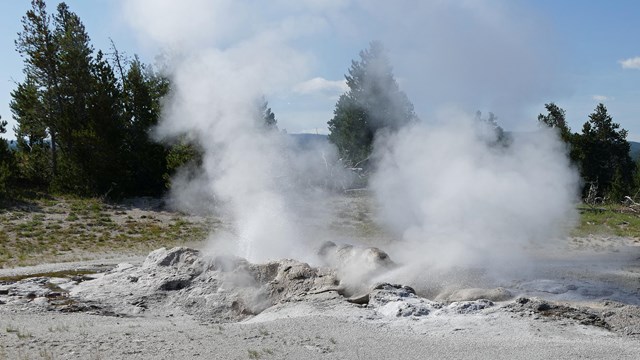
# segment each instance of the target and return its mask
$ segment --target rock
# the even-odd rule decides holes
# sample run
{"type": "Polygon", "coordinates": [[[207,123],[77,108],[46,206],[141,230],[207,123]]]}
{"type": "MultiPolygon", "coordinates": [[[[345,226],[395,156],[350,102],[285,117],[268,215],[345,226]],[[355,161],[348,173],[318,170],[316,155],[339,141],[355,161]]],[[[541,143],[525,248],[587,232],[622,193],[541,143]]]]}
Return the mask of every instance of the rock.
{"type": "Polygon", "coordinates": [[[365,294],[357,296],[353,296],[346,299],[346,301],[352,303],[362,305],[368,304],[370,299],[370,294],[368,293],[366,294],[365,294]]]}
{"type": "Polygon", "coordinates": [[[191,277],[187,275],[188,276],[182,276],[174,278],[164,279],[163,280],[158,289],[166,291],[174,291],[183,289],[187,287],[191,284],[191,277]]]}
{"type": "Polygon", "coordinates": [[[347,295],[362,294],[367,292],[371,281],[377,276],[394,268],[395,264],[384,251],[374,247],[362,247],[346,244],[342,245],[338,245],[333,242],[329,241],[323,244],[318,250],[318,254],[325,264],[325,265],[335,269],[340,280],[340,285],[344,288],[347,295]]]}
{"type": "Polygon", "coordinates": [[[551,309],[552,308],[551,305],[545,302],[542,302],[536,306],[536,310],[539,311],[546,311],[551,309]]]}
{"type": "Polygon", "coordinates": [[[329,265],[338,269],[348,267],[355,263],[359,266],[364,266],[369,271],[373,271],[390,268],[395,265],[388,255],[388,254],[376,247],[360,247],[347,244],[341,245],[337,245],[333,242],[327,241],[318,249],[318,255],[329,265]]]}
{"type": "Polygon", "coordinates": [[[204,270],[206,265],[199,251],[184,247],[176,247],[169,250],[162,248],[155,250],[148,255],[142,266],[144,268],[153,269],[172,268],[170,271],[174,270],[182,273],[186,273],[192,276],[196,276],[204,270]]]}
{"type": "Polygon", "coordinates": [[[632,336],[640,340],[640,307],[631,305],[624,304],[612,301],[606,301],[602,303],[605,307],[601,315],[612,330],[627,336],[632,336]]]}
{"type": "Polygon", "coordinates": [[[397,284],[391,284],[382,282],[374,285],[370,288],[370,291],[362,294],[352,296],[346,299],[346,301],[356,304],[368,304],[370,299],[370,293],[376,290],[389,290],[394,292],[395,296],[401,297],[410,297],[411,295],[415,295],[415,290],[411,287],[403,285],[397,284]]]}
{"type": "Polygon", "coordinates": [[[523,297],[518,297],[515,301],[515,303],[523,305],[529,302],[530,300],[529,298],[523,297]]]}
{"type": "Polygon", "coordinates": [[[121,266],[96,279],[80,283],[71,292],[73,299],[80,302],[92,301],[121,314],[133,314],[140,311],[141,303],[146,308],[145,312],[164,312],[180,310],[204,320],[215,322],[238,321],[259,313],[269,307],[279,303],[303,300],[308,296],[332,289],[339,283],[334,271],[327,269],[316,269],[307,264],[292,260],[273,261],[265,264],[252,264],[245,260],[234,256],[205,257],[199,251],[182,247],[170,249],[159,249],[151,252],[140,267],[121,266]]]}
{"type": "Polygon", "coordinates": [[[448,305],[445,312],[449,312],[452,311],[458,314],[469,314],[478,312],[495,305],[492,301],[485,299],[478,299],[480,300],[468,301],[454,302],[448,305]]]}
{"type": "Polygon", "coordinates": [[[520,298],[505,307],[513,311],[528,314],[538,314],[547,318],[562,319],[571,319],[583,325],[589,325],[601,327],[607,329],[611,329],[610,321],[610,317],[601,316],[592,309],[585,307],[572,306],[564,304],[559,304],[546,301],[535,298],[520,298]]]}
{"type": "Polygon", "coordinates": [[[48,305],[48,299],[45,297],[38,297],[34,299],[33,299],[32,303],[40,306],[44,306],[48,305]]]}
{"type": "Polygon", "coordinates": [[[453,302],[472,301],[483,299],[494,301],[505,301],[510,299],[514,296],[507,290],[500,287],[492,289],[474,288],[460,289],[441,292],[435,299],[437,301],[453,302]]]}
{"type": "Polygon", "coordinates": [[[18,281],[13,284],[8,286],[7,293],[9,296],[21,298],[34,299],[38,297],[44,297],[53,291],[47,287],[48,279],[44,277],[35,277],[33,278],[29,278],[18,281]]]}
{"type": "Polygon", "coordinates": [[[383,290],[396,289],[399,296],[408,296],[411,294],[415,295],[416,294],[415,290],[411,287],[409,286],[398,284],[392,284],[381,282],[383,283],[378,283],[373,286],[372,286],[371,290],[378,290],[382,289],[383,290]]]}
{"type": "Polygon", "coordinates": [[[369,296],[369,307],[373,308],[377,312],[385,316],[396,317],[417,317],[429,315],[432,311],[442,308],[441,304],[416,296],[412,288],[400,285],[385,284],[377,284],[369,296]]]}

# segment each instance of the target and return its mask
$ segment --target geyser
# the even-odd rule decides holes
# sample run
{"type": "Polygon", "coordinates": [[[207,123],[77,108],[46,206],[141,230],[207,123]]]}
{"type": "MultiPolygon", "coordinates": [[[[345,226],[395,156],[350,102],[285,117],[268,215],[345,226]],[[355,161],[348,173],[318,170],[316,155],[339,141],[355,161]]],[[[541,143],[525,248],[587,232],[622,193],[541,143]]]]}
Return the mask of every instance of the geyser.
{"type": "Polygon", "coordinates": [[[511,263],[522,267],[527,249],[552,244],[555,239],[564,236],[576,217],[575,203],[577,199],[578,174],[569,165],[564,146],[553,131],[544,128],[532,133],[509,134],[502,144],[488,125],[463,114],[449,113],[437,125],[418,124],[378,140],[375,152],[380,165],[370,181],[380,208],[380,218],[402,241],[392,253],[404,264],[419,264],[439,268],[462,266],[494,267],[511,263]]]}
{"type": "MultiPolygon", "coordinates": [[[[216,251],[229,250],[254,262],[290,257],[309,262],[317,261],[315,250],[326,237],[331,212],[322,185],[348,175],[316,170],[337,163],[334,149],[325,148],[292,152],[286,136],[278,132],[266,132],[256,125],[256,99],[283,96],[309,79],[319,57],[302,44],[346,30],[343,20],[363,21],[356,13],[376,18],[388,12],[390,6],[379,3],[375,6],[353,2],[325,5],[309,2],[294,6],[288,1],[267,5],[233,1],[193,1],[181,2],[136,0],[124,3],[129,18],[144,39],[154,41],[174,54],[166,67],[173,86],[155,135],[163,140],[184,136],[204,150],[202,170],[193,178],[175,179],[173,197],[192,200],[213,199],[220,212],[232,221],[231,233],[211,235],[216,251]]],[[[574,217],[573,203],[577,178],[566,158],[565,149],[550,130],[513,136],[510,146],[497,146],[490,132],[473,122],[472,117],[455,110],[395,132],[377,135],[374,156],[377,167],[369,182],[381,210],[377,218],[398,238],[398,245],[386,249],[398,263],[417,267],[448,268],[454,266],[481,267],[520,262],[527,255],[523,248],[562,235],[563,226],[574,217]]],[[[496,31],[473,7],[413,4],[400,10],[413,20],[420,16],[412,8],[448,15],[460,12],[470,16],[481,34],[496,31]]],[[[353,33],[354,38],[375,36],[404,38],[395,57],[407,55],[406,42],[429,29],[411,34],[397,31],[386,20],[383,27],[368,34],[353,33]]],[[[448,46],[459,50],[459,45],[438,41],[435,49],[423,52],[413,45],[408,58],[449,56],[448,46]]],[[[523,88],[541,88],[530,75],[496,80],[523,88]]],[[[500,42],[491,45],[513,50],[513,58],[530,58],[521,47],[508,48],[510,42],[502,38],[500,42]]],[[[419,110],[433,91],[408,93],[419,110]]],[[[412,74],[411,66],[401,61],[405,75],[401,82],[416,90],[406,74],[412,74]]],[[[528,30],[511,24],[523,38],[530,38],[528,30]]],[[[505,6],[494,16],[507,18],[510,11],[505,6]]],[[[473,70],[492,58],[475,61],[473,70]]],[[[469,89],[482,90],[471,78],[469,89]]],[[[459,69],[437,69],[451,75],[459,69]]],[[[519,96],[513,91],[509,99],[519,96]]]]}

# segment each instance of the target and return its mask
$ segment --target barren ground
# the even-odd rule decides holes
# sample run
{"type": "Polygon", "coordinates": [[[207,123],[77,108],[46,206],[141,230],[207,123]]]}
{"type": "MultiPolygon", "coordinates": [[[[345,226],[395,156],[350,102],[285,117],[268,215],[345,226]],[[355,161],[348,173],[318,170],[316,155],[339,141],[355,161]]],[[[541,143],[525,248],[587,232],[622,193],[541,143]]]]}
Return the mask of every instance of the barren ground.
{"type": "MultiPolygon", "coordinates": [[[[224,229],[224,221],[166,211],[149,198],[116,205],[82,200],[44,199],[18,204],[1,212],[0,268],[0,359],[382,359],[469,358],[576,359],[640,359],[640,251],[637,238],[614,232],[578,233],[566,242],[574,250],[569,257],[547,257],[540,265],[544,271],[499,285],[512,296],[483,301],[492,289],[464,289],[437,300],[414,295],[398,295],[397,290],[372,290],[368,304],[353,304],[337,291],[303,291],[284,298],[257,314],[234,309],[241,321],[230,321],[193,310],[186,300],[190,297],[216,307],[222,293],[233,291],[222,284],[209,293],[194,294],[226,276],[225,270],[209,269],[184,286],[145,293],[164,276],[180,276],[192,269],[187,257],[163,269],[144,262],[146,254],[157,247],[182,245],[201,248],[208,227],[224,229]],[[124,281],[132,288],[110,288],[111,284],[124,281]]],[[[335,198],[337,215],[331,226],[332,230],[358,242],[382,245],[389,239],[369,220],[370,204],[366,197],[335,198]]],[[[278,277],[262,284],[273,285],[278,277]]]]}

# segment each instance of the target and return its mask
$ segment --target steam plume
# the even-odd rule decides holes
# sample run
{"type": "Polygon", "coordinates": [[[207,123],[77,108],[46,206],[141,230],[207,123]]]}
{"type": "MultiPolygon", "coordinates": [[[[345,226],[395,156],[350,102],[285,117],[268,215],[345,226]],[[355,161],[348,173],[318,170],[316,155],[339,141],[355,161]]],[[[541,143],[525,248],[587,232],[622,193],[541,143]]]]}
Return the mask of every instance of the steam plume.
{"type": "Polygon", "coordinates": [[[472,116],[451,112],[441,116],[447,120],[430,125],[418,124],[379,141],[376,153],[381,165],[370,183],[382,208],[380,217],[403,241],[398,254],[405,263],[426,265],[437,268],[450,268],[454,266],[468,266],[491,267],[496,264],[521,263],[527,247],[544,245],[563,234],[569,225],[568,220],[575,219],[575,198],[578,178],[576,172],[569,166],[564,147],[554,132],[547,129],[514,136],[509,146],[504,147],[488,136],[487,125],[473,120],[472,116]]]}
{"type": "MultiPolygon", "coordinates": [[[[195,181],[174,183],[174,187],[184,199],[189,194],[204,194],[221,204],[234,223],[233,250],[253,261],[285,257],[308,259],[314,238],[305,227],[306,219],[321,224],[326,214],[318,187],[306,188],[320,177],[332,182],[317,161],[321,152],[331,164],[334,150],[327,148],[306,152],[291,152],[286,138],[277,133],[260,131],[255,125],[254,101],[264,95],[285,93],[311,78],[310,70],[322,55],[309,52],[304,40],[322,40],[353,48],[354,53],[372,39],[383,39],[390,45],[392,63],[399,59],[399,81],[416,105],[417,115],[428,101],[433,109],[451,101],[466,108],[482,92],[481,105],[497,105],[491,110],[510,120],[520,109],[540,101],[540,94],[549,89],[549,65],[532,60],[541,43],[526,26],[510,19],[511,9],[504,1],[463,2],[457,6],[439,1],[407,1],[391,6],[389,2],[286,0],[264,3],[223,0],[209,1],[130,0],[123,3],[128,17],[140,38],[170,49],[174,55],[168,67],[173,88],[156,135],[164,139],[185,135],[204,149],[203,169],[195,181]],[[467,42],[461,41],[466,33],[481,34],[470,52],[487,56],[468,56],[467,42]],[[466,24],[462,33],[447,20],[461,18],[466,24]],[[508,74],[493,78],[485,74],[508,74]],[[527,68],[511,66],[513,61],[527,68]],[[509,28],[495,27],[499,22],[509,28]]],[[[419,124],[377,141],[376,152],[380,166],[371,183],[382,209],[380,218],[405,242],[395,251],[403,262],[447,266],[451,264],[474,265],[510,259],[531,241],[553,237],[571,214],[576,176],[568,165],[563,148],[552,134],[543,131],[514,141],[509,148],[490,147],[467,116],[456,113],[441,117],[447,120],[434,125],[419,124]]]]}
{"type": "Polygon", "coordinates": [[[306,77],[309,59],[306,55],[288,44],[299,33],[291,31],[291,19],[272,23],[258,16],[259,9],[248,8],[247,4],[234,1],[193,1],[185,3],[146,1],[128,1],[126,6],[136,25],[146,37],[171,48],[175,54],[169,66],[172,90],[165,104],[162,120],[156,130],[157,138],[170,138],[185,135],[204,150],[203,168],[197,179],[189,179],[188,184],[174,178],[175,197],[183,197],[196,194],[202,200],[211,197],[233,224],[230,246],[232,251],[253,261],[290,257],[308,260],[314,238],[302,229],[305,218],[316,219],[324,216],[321,198],[315,185],[327,174],[320,170],[312,170],[310,164],[332,163],[336,153],[327,148],[316,148],[311,151],[291,151],[291,144],[286,136],[276,131],[265,131],[256,112],[256,102],[264,95],[292,88],[306,77]],[[184,18],[173,17],[174,13],[195,15],[184,18]],[[221,22],[214,24],[208,23],[213,19],[221,22]],[[158,19],[171,19],[161,24],[158,19]]]}

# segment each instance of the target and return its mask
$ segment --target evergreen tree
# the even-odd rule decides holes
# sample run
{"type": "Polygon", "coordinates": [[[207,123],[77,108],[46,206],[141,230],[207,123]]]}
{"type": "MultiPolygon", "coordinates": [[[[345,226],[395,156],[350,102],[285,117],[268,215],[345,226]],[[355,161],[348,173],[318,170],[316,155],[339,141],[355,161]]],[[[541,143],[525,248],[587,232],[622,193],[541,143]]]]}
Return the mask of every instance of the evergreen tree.
{"type": "Polygon", "coordinates": [[[493,112],[489,112],[487,118],[483,118],[481,111],[477,111],[475,115],[475,121],[481,128],[479,129],[480,133],[490,146],[495,146],[500,145],[504,146],[508,146],[510,143],[510,138],[506,134],[503,129],[498,123],[498,118],[493,112]]]}
{"type": "Polygon", "coordinates": [[[15,130],[17,139],[18,147],[21,151],[27,151],[34,146],[44,144],[47,137],[48,137],[46,120],[46,115],[36,83],[32,78],[28,77],[23,83],[18,84],[17,89],[11,93],[12,100],[10,103],[10,108],[17,123],[15,130]]]}
{"type": "Polygon", "coordinates": [[[623,200],[625,196],[631,196],[631,194],[633,179],[625,179],[624,175],[619,167],[617,167],[614,172],[611,183],[608,193],[609,198],[615,201],[619,201],[623,200]]]}
{"type": "Polygon", "coordinates": [[[186,171],[186,177],[189,179],[194,179],[197,175],[197,171],[202,165],[203,150],[199,147],[188,141],[188,139],[184,136],[180,138],[169,148],[166,159],[167,163],[167,170],[163,177],[167,188],[171,188],[171,179],[180,169],[186,171]]]}
{"type": "Polygon", "coordinates": [[[81,20],[75,13],[71,12],[65,3],[60,3],[53,18],[54,30],[54,39],[57,45],[57,53],[58,77],[59,81],[58,90],[63,100],[61,108],[62,112],[57,121],[58,135],[58,144],[61,151],[60,164],[60,171],[54,179],[54,187],[60,190],[71,191],[83,194],[94,194],[98,190],[94,168],[96,151],[95,144],[101,134],[97,134],[93,125],[94,118],[89,116],[91,97],[95,84],[92,69],[94,65],[92,56],[93,52],[89,37],[81,20]]]}
{"type": "Polygon", "coordinates": [[[577,152],[578,150],[576,147],[577,135],[571,133],[571,130],[566,121],[565,117],[566,113],[565,110],[556,105],[556,104],[552,102],[544,105],[547,111],[547,115],[539,114],[538,117],[538,122],[540,126],[545,126],[556,129],[559,133],[561,140],[566,144],[571,161],[574,163],[578,160],[579,156],[577,152]]]}
{"type": "Polygon", "coordinates": [[[161,109],[160,99],[169,92],[168,80],[143,65],[135,56],[128,69],[123,86],[124,92],[125,123],[127,127],[127,136],[125,140],[125,144],[128,155],[127,168],[129,172],[128,177],[128,192],[146,195],[156,195],[164,191],[165,187],[164,175],[167,170],[167,149],[162,145],[152,141],[149,136],[150,129],[158,123],[161,109]]]}
{"type": "MultiPolygon", "coordinates": [[[[22,19],[23,31],[18,34],[18,38],[15,43],[16,49],[24,59],[25,66],[24,71],[28,83],[25,87],[34,86],[39,104],[24,112],[30,111],[34,117],[30,120],[36,120],[42,124],[38,128],[43,128],[50,139],[51,172],[55,175],[57,174],[57,164],[58,122],[62,114],[62,96],[59,90],[58,61],[57,56],[58,46],[51,28],[51,18],[47,12],[44,0],[32,0],[30,9],[22,19]]],[[[22,118],[16,118],[20,127],[22,118]]],[[[29,127],[34,127],[33,122],[29,127]]],[[[15,113],[17,109],[12,109],[15,113]]]]}
{"type": "Polygon", "coordinates": [[[382,44],[378,42],[372,42],[367,50],[360,51],[360,61],[353,61],[348,75],[345,76],[349,90],[339,98],[334,111],[334,117],[328,122],[330,133],[329,138],[337,147],[344,162],[352,166],[366,160],[370,156],[374,139],[377,133],[382,130],[396,131],[416,118],[412,105],[405,93],[401,91],[393,75],[391,66],[382,44]]]}
{"type": "Polygon", "coordinates": [[[23,18],[23,30],[16,41],[16,49],[24,59],[25,80],[12,93],[11,109],[17,122],[16,133],[18,140],[18,162],[20,176],[28,182],[82,195],[156,195],[164,189],[163,175],[166,171],[166,148],[149,140],[149,130],[157,124],[160,112],[160,100],[168,91],[168,81],[143,65],[137,58],[125,64],[115,52],[120,78],[116,78],[112,67],[100,51],[96,56],[82,21],[65,3],[60,3],[53,17],[48,14],[43,0],[32,0],[32,7],[23,18]]]}
{"type": "Polygon", "coordinates": [[[606,108],[603,104],[599,104],[593,113],[589,115],[589,119],[583,126],[583,130],[576,143],[578,160],[582,176],[586,183],[594,182],[598,184],[599,196],[605,195],[616,196],[611,199],[618,202],[621,190],[627,191],[632,181],[632,176],[635,166],[629,154],[630,146],[626,139],[627,131],[620,128],[620,124],[614,123],[606,108]],[[612,191],[615,182],[616,191],[612,191]]]}
{"type": "Polygon", "coordinates": [[[16,176],[25,185],[45,188],[49,185],[52,175],[52,149],[48,141],[47,113],[44,102],[41,96],[43,91],[38,91],[37,85],[31,77],[27,77],[24,83],[18,84],[17,89],[11,93],[12,99],[10,106],[14,118],[17,122],[15,129],[17,146],[16,159],[16,176]]]}
{"type": "Polygon", "coordinates": [[[278,129],[277,125],[277,121],[275,115],[270,107],[268,107],[268,101],[263,97],[259,103],[258,112],[258,117],[260,122],[260,126],[262,126],[268,130],[276,130],[278,129]]]}
{"type": "MultiPolygon", "coordinates": [[[[13,152],[10,150],[8,141],[0,136],[0,199],[7,196],[9,190],[10,184],[14,177],[15,165],[14,161],[13,152]]],[[[0,134],[6,133],[7,121],[3,121],[0,116],[0,134]]]]}
{"type": "Polygon", "coordinates": [[[635,201],[638,202],[640,201],[640,156],[639,154],[635,161],[635,167],[632,186],[633,188],[633,194],[632,196],[635,201]]]}
{"type": "Polygon", "coordinates": [[[570,143],[571,139],[571,134],[569,126],[566,122],[565,115],[566,114],[565,110],[557,106],[554,102],[545,104],[545,107],[548,113],[546,115],[540,114],[538,116],[538,121],[540,125],[544,125],[549,127],[558,129],[562,140],[567,143],[570,143]]]}
{"type": "MultiPolygon", "coordinates": [[[[30,155],[24,157],[25,165],[39,165],[33,169],[26,168],[26,173],[45,170],[40,167],[48,165],[39,158],[46,152],[32,147],[41,141],[49,146],[51,159],[49,163],[51,170],[42,172],[52,174],[51,181],[58,190],[88,192],[93,188],[87,169],[92,161],[92,153],[88,143],[92,140],[88,133],[91,119],[88,114],[89,100],[93,79],[91,75],[92,55],[93,50],[89,42],[89,38],[82,23],[77,15],[70,11],[66,3],[60,3],[54,17],[48,15],[44,0],[32,0],[32,7],[22,19],[23,31],[19,33],[16,42],[16,49],[24,59],[26,80],[13,94],[12,110],[18,123],[17,134],[22,145],[28,145],[30,155]],[[25,135],[30,137],[27,144],[23,141],[25,135]]],[[[47,178],[33,179],[49,182],[47,178]]]]}
{"type": "Polygon", "coordinates": [[[96,191],[100,194],[122,195],[124,190],[124,184],[127,180],[127,171],[125,165],[127,157],[124,140],[127,134],[122,99],[122,92],[115,77],[113,69],[104,57],[103,53],[99,51],[92,67],[93,85],[90,100],[89,115],[92,120],[90,129],[92,153],[93,160],[89,169],[95,182],[96,191]]]}

